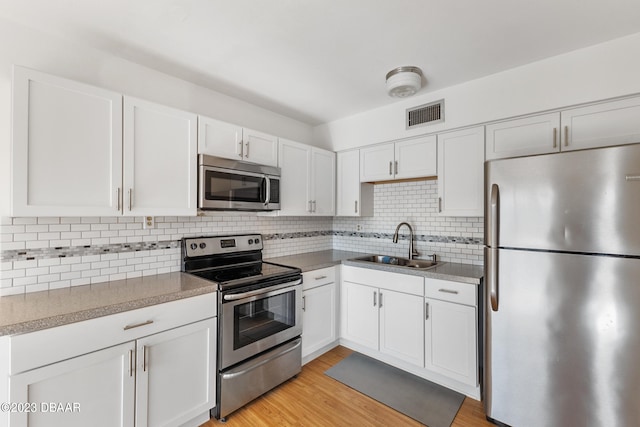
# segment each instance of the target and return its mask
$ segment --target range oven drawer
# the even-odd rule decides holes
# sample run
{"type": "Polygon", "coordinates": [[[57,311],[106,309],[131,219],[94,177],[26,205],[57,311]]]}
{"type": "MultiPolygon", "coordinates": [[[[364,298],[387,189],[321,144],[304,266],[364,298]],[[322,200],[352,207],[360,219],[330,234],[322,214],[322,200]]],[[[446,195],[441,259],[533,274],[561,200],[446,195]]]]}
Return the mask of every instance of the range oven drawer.
{"type": "Polygon", "coordinates": [[[300,373],[302,360],[301,351],[301,338],[297,338],[221,373],[219,378],[220,390],[220,403],[218,407],[218,418],[224,418],[237,409],[294,376],[300,373]]]}

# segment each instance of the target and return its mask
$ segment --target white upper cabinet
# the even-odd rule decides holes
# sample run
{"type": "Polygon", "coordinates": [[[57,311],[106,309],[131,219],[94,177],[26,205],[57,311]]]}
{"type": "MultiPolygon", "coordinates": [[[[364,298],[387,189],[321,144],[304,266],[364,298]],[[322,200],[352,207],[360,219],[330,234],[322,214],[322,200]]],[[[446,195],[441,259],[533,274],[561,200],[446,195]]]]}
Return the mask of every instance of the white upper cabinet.
{"type": "Polygon", "coordinates": [[[278,166],[278,138],[271,135],[203,116],[198,117],[198,153],[238,160],[242,160],[272,166],[278,166]]]}
{"type": "Polygon", "coordinates": [[[640,97],[625,99],[601,103],[545,114],[527,117],[486,125],[486,160],[592,148],[640,142],[640,97]]]}
{"type": "Polygon", "coordinates": [[[15,66],[13,81],[13,101],[12,216],[103,216],[119,214],[119,194],[122,176],[122,98],[121,94],[15,66]]]}
{"type": "Polygon", "coordinates": [[[446,216],[483,216],[484,199],[483,194],[484,170],[484,126],[461,130],[438,135],[438,180],[439,214],[446,216]]]}
{"type": "Polygon", "coordinates": [[[360,182],[360,150],[351,150],[337,153],[336,214],[338,216],[372,216],[374,211],[373,206],[373,185],[360,182]]]}
{"type": "Polygon", "coordinates": [[[129,97],[124,98],[120,94],[15,66],[14,75],[14,129],[12,171],[12,216],[64,216],[165,215],[197,215],[197,202],[197,115],[129,97]]]}
{"type": "Polygon", "coordinates": [[[640,142],[640,97],[626,99],[598,104],[562,111],[561,115],[562,131],[562,151],[574,150],[640,142]]]}
{"type": "Polygon", "coordinates": [[[395,156],[394,167],[395,179],[402,179],[437,175],[437,143],[435,135],[415,139],[407,140],[395,143],[395,156]]]}
{"type": "Polygon", "coordinates": [[[197,211],[197,136],[197,115],[131,97],[125,97],[124,108],[124,215],[196,215],[197,211]]]}
{"type": "Polygon", "coordinates": [[[548,153],[560,151],[560,114],[559,112],[528,117],[491,124],[486,126],[486,160],[548,153]]]}
{"type": "Polygon", "coordinates": [[[436,136],[432,135],[414,139],[372,146],[360,149],[360,182],[370,182],[431,176],[436,175],[437,160],[436,153],[436,136]]]}
{"type": "Polygon", "coordinates": [[[281,170],[281,209],[278,215],[289,216],[307,216],[311,215],[324,216],[333,216],[335,212],[335,153],[281,138],[279,149],[279,166],[281,170]]]}

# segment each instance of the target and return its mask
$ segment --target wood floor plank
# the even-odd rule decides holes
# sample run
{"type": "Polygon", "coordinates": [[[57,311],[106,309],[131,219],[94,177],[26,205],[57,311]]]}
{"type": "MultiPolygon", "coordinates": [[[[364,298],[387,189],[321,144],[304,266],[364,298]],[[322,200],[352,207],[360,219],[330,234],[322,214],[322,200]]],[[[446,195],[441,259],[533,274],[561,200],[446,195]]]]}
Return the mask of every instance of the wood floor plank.
{"type": "MultiPolygon", "coordinates": [[[[352,353],[349,349],[339,346],[328,352],[304,366],[298,377],[290,380],[231,414],[225,424],[215,420],[211,420],[199,427],[240,427],[303,426],[307,427],[350,426],[376,427],[385,426],[422,426],[422,424],[356,391],[324,374],[325,371],[352,353]]],[[[452,427],[486,427],[494,425],[486,421],[482,404],[474,399],[466,398],[453,422],[452,427]]]]}

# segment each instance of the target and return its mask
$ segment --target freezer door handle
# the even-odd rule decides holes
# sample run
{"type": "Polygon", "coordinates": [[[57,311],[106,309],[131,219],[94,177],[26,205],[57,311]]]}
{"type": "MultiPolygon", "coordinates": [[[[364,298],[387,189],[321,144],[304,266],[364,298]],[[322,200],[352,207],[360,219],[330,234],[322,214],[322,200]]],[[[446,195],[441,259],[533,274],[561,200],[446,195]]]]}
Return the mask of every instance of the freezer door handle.
{"type": "Polygon", "coordinates": [[[499,217],[500,205],[499,188],[498,184],[493,183],[491,188],[489,214],[488,246],[487,255],[487,278],[489,289],[491,307],[493,311],[498,311],[499,301],[498,266],[499,258],[498,246],[499,242],[499,228],[500,224],[499,217]]]}

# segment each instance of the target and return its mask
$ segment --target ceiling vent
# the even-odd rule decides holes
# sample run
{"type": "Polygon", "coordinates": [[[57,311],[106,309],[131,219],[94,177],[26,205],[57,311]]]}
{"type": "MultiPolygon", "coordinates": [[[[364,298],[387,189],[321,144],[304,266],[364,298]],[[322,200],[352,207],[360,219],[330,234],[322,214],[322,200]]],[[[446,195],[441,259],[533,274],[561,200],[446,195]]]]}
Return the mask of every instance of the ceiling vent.
{"type": "Polygon", "coordinates": [[[442,122],[444,121],[444,99],[412,108],[406,110],[406,129],[411,129],[420,126],[442,122]]]}

